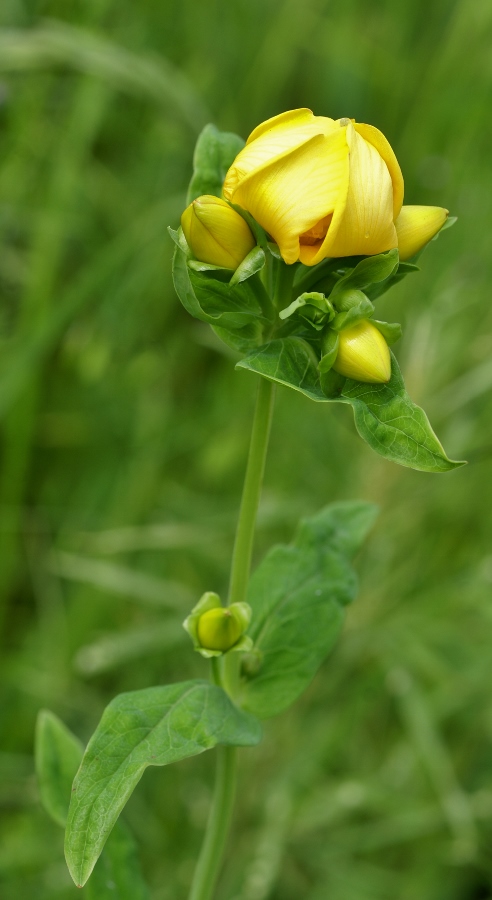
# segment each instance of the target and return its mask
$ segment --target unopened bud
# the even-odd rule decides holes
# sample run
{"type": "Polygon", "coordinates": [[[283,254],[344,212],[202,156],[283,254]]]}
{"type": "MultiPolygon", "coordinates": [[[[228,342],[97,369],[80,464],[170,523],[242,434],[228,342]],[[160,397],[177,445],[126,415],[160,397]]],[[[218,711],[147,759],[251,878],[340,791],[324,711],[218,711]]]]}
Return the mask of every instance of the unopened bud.
{"type": "Polygon", "coordinates": [[[344,376],[358,381],[370,383],[383,383],[388,382],[391,376],[391,359],[388,346],[383,336],[377,328],[368,320],[363,320],[339,333],[339,347],[333,369],[344,376]]]}
{"type": "Polygon", "coordinates": [[[240,636],[242,631],[241,624],[231,612],[230,608],[217,608],[208,611],[201,616],[198,623],[198,638],[201,646],[206,649],[214,650],[227,651],[236,643],[240,636]]]}
{"type": "Polygon", "coordinates": [[[448,215],[448,210],[443,208],[428,206],[410,206],[403,206],[395,223],[398,239],[399,256],[402,261],[408,260],[421,250],[438,232],[444,224],[448,215]]]}
{"type": "Polygon", "coordinates": [[[245,634],[251,619],[251,607],[245,603],[234,603],[227,607],[222,606],[219,596],[212,592],[207,592],[202,597],[183,624],[185,629],[189,634],[196,650],[206,657],[217,656],[230,650],[250,651],[252,647],[252,640],[245,634]]]}
{"type": "Polygon", "coordinates": [[[250,229],[244,218],[225,201],[212,195],[203,195],[192,202],[182,214],[181,223],[186,240],[195,258],[199,261],[235,270],[245,257],[254,247],[256,242],[250,229]]]}

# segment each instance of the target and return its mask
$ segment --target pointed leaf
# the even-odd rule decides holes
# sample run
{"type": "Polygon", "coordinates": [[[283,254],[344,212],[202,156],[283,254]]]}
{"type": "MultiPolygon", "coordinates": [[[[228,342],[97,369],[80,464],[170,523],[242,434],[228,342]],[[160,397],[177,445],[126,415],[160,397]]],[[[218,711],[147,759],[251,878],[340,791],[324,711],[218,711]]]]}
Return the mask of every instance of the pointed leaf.
{"type": "Polygon", "coordinates": [[[413,403],[406,391],[397,361],[392,353],[392,375],[388,384],[368,384],[345,379],[338,396],[331,396],[330,399],[351,404],[353,408],[356,427],[360,435],[377,453],[398,464],[422,471],[433,472],[445,472],[464,465],[464,461],[453,461],[448,458],[440,442],[434,433],[425,412],[413,403]]]}
{"type": "Polygon", "coordinates": [[[254,610],[250,632],[254,642],[252,658],[254,665],[248,677],[248,661],[246,657],[246,675],[243,687],[243,705],[261,719],[275,715],[292,704],[309,684],[323,661],[334,645],[342,627],[345,605],[355,597],[356,578],[350,563],[351,558],[362,542],[376,515],[376,507],[369,503],[349,502],[330,505],[315,516],[302,522],[293,544],[273,546],[252,577],[248,593],[248,601],[254,610]]]}
{"type": "Polygon", "coordinates": [[[397,268],[399,259],[397,250],[391,250],[384,253],[363,258],[356,266],[339,280],[334,287],[330,297],[334,303],[338,295],[348,289],[363,290],[370,285],[383,281],[392,275],[397,268]]]}
{"type": "MultiPolygon", "coordinates": [[[[83,758],[83,745],[55,714],[43,709],[38,715],[35,748],[36,768],[42,803],[46,810],[57,823],[64,826],[68,815],[73,780],[83,758]]],[[[87,896],[93,900],[148,900],[148,891],[142,875],[135,842],[128,828],[119,820],[114,829],[94,870],[92,879],[87,888],[87,896]]]]}
{"type": "Polygon", "coordinates": [[[200,196],[207,194],[222,197],[222,186],[227,172],[235,158],[244,145],[244,140],[236,134],[220,131],[212,124],[208,124],[204,128],[197,140],[193,161],[194,171],[189,187],[187,199],[187,205],[200,196]]]}
{"type": "Polygon", "coordinates": [[[116,820],[147,766],[168,764],[200,753],[218,744],[248,746],[258,743],[262,734],[258,721],[235,707],[223,690],[204,681],[196,680],[173,685],[156,687],[120,695],[109,704],[87,748],[79,771],[74,782],[66,832],[65,849],[68,867],[76,885],[82,885],[87,881],[116,820]]]}
{"type": "Polygon", "coordinates": [[[432,429],[424,411],[413,403],[405,390],[404,384],[396,359],[392,355],[392,375],[388,384],[372,384],[358,382],[345,378],[332,370],[320,375],[317,367],[318,361],[313,348],[303,339],[291,336],[286,338],[273,340],[248,354],[235,366],[250,370],[269,379],[301,392],[312,400],[348,403],[353,407],[356,427],[360,435],[377,453],[398,464],[422,471],[435,472],[445,472],[460,466],[465,463],[450,460],[432,429]]]}

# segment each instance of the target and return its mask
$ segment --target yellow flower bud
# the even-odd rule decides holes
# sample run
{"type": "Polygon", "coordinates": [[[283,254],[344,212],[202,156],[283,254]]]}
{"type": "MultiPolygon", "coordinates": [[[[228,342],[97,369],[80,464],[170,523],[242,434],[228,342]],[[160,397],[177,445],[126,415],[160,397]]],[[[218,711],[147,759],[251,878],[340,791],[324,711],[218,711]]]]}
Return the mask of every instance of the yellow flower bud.
{"type": "Polygon", "coordinates": [[[432,239],[442,227],[448,215],[448,210],[439,207],[425,206],[410,206],[403,206],[395,224],[398,237],[398,246],[400,259],[404,261],[410,259],[432,239]]]}
{"type": "Polygon", "coordinates": [[[199,261],[235,270],[256,244],[252,233],[244,218],[239,214],[225,201],[211,195],[203,195],[192,202],[182,214],[181,223],[186,240],[194,256],[199,261]]]}
{"type": "Polygon", "coordinates": [[[391,376],[391,359],[388,345],[379,330],[369,320],[363,320],[353,326],[341,331],[339,335],[339,347],[337,357],[333,367],[335,371],[354,380],[371,383],[383,383],[388,382],[391,376]]]}
{"type": "Polygon", "coordinates": [[[204,613],[199,619],[197,632],[200,644],[203,648],[211,650],[219,650],[224,652],[230,649],[236,643],[240,636],[242,631],[240,622],[234,617],[229,608],[215,608],[204,613]]]}
{"type": "Polygon", "coordinates": [[[290,265],[298,260],[307,265],[315,265],[327,257],[376,254],[398,247],[394,220],[399,214],[403,200],[403,178],[393,150],[383,134],[373,126],[357,123],[350,119],[335,120],[315,115],[306,108],[283,113],[263,123],[255,129],[227,173],[223,188],[224,198],[238,204],[251,213],[278,245],[284,261],[290,265]]]}

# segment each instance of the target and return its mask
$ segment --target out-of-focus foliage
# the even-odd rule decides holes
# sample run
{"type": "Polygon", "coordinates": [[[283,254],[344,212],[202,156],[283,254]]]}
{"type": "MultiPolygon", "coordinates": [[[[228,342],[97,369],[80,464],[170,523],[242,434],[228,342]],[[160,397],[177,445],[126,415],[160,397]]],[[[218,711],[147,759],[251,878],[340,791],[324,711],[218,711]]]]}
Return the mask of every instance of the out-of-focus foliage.
{"type": "MultiPolygon", "coordinates": [[[[490,119],[492,8],[486,0],[371,2],[367,0],[210,0],[140,0],[4,0],[0,5],[0,587],[2,614],[0,742],[0,892],[3,900],[66,900],[78,896],[64,865],[61,832],[40,807],[34,776],[33,733],[38,709],[52,708],[84,742],[114,693],[206,675],[206,663],[192,651],[178,624],[204,590],[224,591],[252,411],[254,375],[232,369],[236,357],[183,311],[172,290],[168,224],[177,225],[184,204],[196,134],[207,120],[244,136],[263,118],[305,104],[320,114],[354,117],[381,127],[398,154],[406,180],[406,202],[444,206],[460,217],[456,227],[425,252],[421,269],[378,301],[378,317],[405,323],[397,353],[413,400],[425,407],[451,455],[471,462],[466,468],[439,477],[415,472],[377,458],[354,432],[350,410],[325,407],[279,387],[256,552],[258,559],[273,541],[290,541],[298,519],[334,499],[376,500],[383,511],[359,563],[362,587],[337,650],[304,697],[286,716],[271,721],[261,747],[243,751],[238,812],[218,900],[475,900],[492,896],[492,756],[491,469],[492,367],[490,119]]],[[[208,809],[213,768],[212,753],[167,769],[148,771],[127,807],[127,820],[136,836],[153,900],[185,898],[208,809]]]]}

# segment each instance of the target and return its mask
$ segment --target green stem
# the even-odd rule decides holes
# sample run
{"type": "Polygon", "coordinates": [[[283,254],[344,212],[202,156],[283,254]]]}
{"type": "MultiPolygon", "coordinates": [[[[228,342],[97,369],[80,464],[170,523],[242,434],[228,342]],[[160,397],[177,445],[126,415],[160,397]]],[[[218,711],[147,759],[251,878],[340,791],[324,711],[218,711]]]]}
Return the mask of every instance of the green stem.
{"type": "MultiPolygon", "coordinates": [[[[229,603],[245,600],[250,569],[257,512],[265,465],[273,406],[274,384],[261,377],[259,384],[247,466],[241,502],[232,561],[229,598],[229,603]]],[[[236,760],[237,752],[235,747],[217,746],[216,780],[213,799],[205,836],[188,900],[211,900],[222,860],[232,814],[236,782],[236,760]]],[[[223,657],[212,659],[212,675],[214,683],[221,686],[234,696],[239,678],[239,653],[229,653],[223,657]]]]}
{"type": "Polygon", "coordinates": [[[224,746],[218,746],[215,790],[204,841],[196,869],[189,900],[210,900],[213,893],[226,842],[231,819],[235,793],[236,779],[236,763],[237,751],[236,747],[224,746]]]}
{"type": "Polygon", "coordinates": [[[250,570],[257,511],[259,502],[264,471],[273,409],[274,383],[260,377],[248,459],[233,553],[228,604],[245,601],[250,570]]]}

